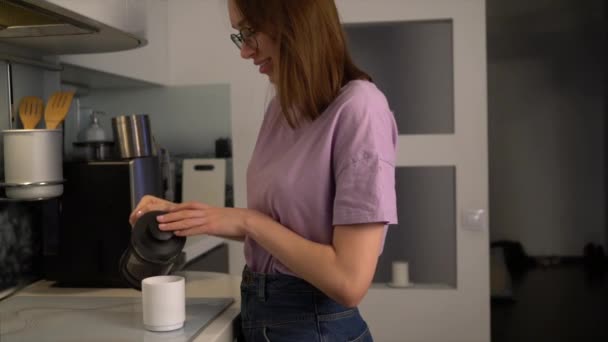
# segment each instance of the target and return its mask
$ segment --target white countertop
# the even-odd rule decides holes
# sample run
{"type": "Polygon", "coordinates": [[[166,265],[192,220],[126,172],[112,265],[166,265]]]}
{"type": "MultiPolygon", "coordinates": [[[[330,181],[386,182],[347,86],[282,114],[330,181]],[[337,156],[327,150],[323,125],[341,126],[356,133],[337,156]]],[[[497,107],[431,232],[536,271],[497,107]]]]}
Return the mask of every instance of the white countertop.
{"type": "MultiPolygon", "coordinates": [[[[233,342],[233,322],[240,311],[240,278],[228,274],[205,272],[186,272],[180,274],[186,276],[186,297],[191,298],[206,298],[229,297],[235,298],[235,302],[210,323],[193,341],[198,342],[233,342]]],[[[136,297],[141,296],[141,292],[133,289],[107,288],[60,288],[52,287],[53,282],[43,280],[35,283],[19,291],[15,296],[52,296],[103,297],[136,297]]]]}
{"type": "Polygon", "coordinates": [[[187,263],[206,253],[225,242],[225,240],[221,238],[216,237],[207,235],[196,235],[187,238],[186,243],[183,249],[184,257],[184,262],[187,263]]]}
{"type": "Polygon", "coordinates": [[[6,289],[0,291],[0,300],[11,295],[14,292],[18,290],[16,289],[18,288],[15,287],[6,289]]]}

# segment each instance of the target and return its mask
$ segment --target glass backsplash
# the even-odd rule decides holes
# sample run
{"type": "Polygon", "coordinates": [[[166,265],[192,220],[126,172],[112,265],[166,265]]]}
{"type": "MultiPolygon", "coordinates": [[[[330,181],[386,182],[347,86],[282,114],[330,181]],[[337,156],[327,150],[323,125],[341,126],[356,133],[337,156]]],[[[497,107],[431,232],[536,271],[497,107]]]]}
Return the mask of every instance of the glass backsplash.
{"type": "Polygon", "coordinates": [[[42,244],[40,224],[41,210],[42,202],[30,203],[9,203],[5,202],[0,204],[0,290],[31,282],[33,280],[41,277],[42,262],[41,255],[42,244]]]}

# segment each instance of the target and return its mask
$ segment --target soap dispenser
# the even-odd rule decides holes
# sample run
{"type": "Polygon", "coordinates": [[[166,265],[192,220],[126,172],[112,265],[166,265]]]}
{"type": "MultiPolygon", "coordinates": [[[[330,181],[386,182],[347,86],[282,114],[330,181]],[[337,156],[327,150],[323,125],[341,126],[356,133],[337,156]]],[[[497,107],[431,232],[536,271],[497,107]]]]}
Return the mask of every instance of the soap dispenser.
{"type": "Polygon", "coordinates": [[[84,136],[86,142],[91,142],[106,141],[106,135],[104,130],[99,123],[99,118],[98,120],[97,114],[105,114],[104,112],[98,111],[93,111],[91,114],[91,120],[90,125],[86,128],[84,136]]]}

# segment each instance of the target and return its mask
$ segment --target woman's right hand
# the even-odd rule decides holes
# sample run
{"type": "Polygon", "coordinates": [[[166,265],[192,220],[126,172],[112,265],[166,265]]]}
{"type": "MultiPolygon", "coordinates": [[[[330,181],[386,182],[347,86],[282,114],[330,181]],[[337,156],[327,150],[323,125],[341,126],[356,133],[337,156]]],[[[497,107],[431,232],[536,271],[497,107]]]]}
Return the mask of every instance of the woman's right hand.
{"type": "Polygon", "coordinates": [[[132,227],[134,226],[136,221],[144,214],[151,211],[170,211],[177,206],[177,204],[166,200],[149,195],[145,195],[140,201],[129,217],[129,221],[132,227]]]}

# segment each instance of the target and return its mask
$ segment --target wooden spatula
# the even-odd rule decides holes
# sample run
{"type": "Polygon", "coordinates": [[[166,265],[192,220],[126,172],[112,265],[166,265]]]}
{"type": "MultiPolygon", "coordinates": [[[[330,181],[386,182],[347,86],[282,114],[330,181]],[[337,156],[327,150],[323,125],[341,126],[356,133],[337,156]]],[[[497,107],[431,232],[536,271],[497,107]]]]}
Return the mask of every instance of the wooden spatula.
{"type": "Polygon", "coordinates": [[[44,115],[47,129],[56,129],[62,123],[66,116],[69,110],[75,91],[61,91],[53,94],[49,99],[46,106],[44,115]]]}
{"type": "Polygon", "coordinates": [[[28,96],[22,98],[19,105],[19,116],[22,122],[25,129],[34,129],[40,120],[41,120],[44,108],[44,102],[41,98],[34,96],[28,96]]]}

